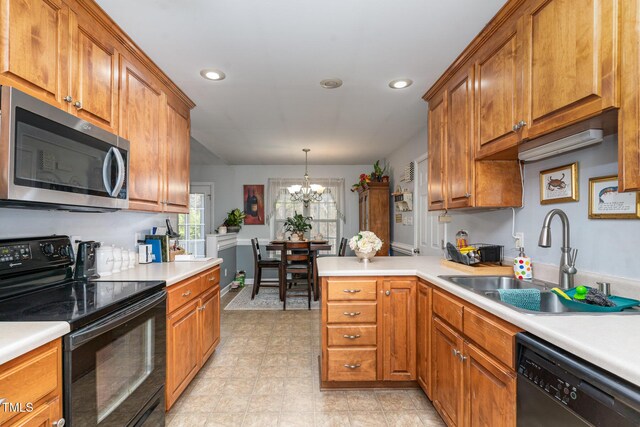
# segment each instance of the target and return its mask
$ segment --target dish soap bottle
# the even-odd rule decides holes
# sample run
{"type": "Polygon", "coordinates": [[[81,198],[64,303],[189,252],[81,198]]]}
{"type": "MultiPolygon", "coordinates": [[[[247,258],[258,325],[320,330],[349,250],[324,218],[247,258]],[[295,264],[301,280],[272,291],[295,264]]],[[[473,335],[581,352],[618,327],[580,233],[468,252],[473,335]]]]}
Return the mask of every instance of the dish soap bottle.
{"type": "Polygon", "coordinates": [[[514,276],[518,279],[522,279],[529,280],[533,278],[533,270],[532,266],[531,259],[525,255],[524,248],[521,246],[519,255],[514,259],[514,266],[513,264],[514,272],[514,276]]]}

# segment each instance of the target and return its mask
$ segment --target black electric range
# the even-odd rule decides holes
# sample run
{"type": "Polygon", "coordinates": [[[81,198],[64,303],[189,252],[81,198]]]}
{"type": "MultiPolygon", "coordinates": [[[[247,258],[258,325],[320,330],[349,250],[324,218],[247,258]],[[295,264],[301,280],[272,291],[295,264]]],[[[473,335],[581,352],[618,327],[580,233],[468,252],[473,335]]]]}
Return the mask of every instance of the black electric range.
{"type": "Polygon", "coordinates": [[[164,425],[164,394],[166,355],[166,293],[164,281],[87,281],[73,280],[72,267],[74,257],[70,239],[66,236],[51,236],[46,237],[0,240],[0,321],[64,321],[69,323],[71,332],[63,337],[63,398],[64,418],[69,426],[130,427],[164,425]]]}

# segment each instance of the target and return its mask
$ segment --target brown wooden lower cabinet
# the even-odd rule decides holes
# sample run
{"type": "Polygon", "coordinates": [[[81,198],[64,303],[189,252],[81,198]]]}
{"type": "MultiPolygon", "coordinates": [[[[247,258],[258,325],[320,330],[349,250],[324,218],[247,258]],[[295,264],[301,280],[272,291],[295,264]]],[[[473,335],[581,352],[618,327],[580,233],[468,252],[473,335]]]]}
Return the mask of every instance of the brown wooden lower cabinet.
{"type": "Polygon", "coordinates": [[[168,292],[167,315],[167,361],[166,388],[166,410],[170,409],[198,372],[215,350],[220,341],[220,303],[219,266],[170,287],[168,292]]]}
{"type": "Polygon", "coordinates": [[[62,418],[62,353],[61,340],[58,339],[29,352],[0,366],[0,397],[7,399],[8,403],[19,404],[24,409],[28,403],[33,404],[33,410],[29,412],[11,412],[7,410],[0,410],[0,425],[13,427],[22,426],[26,427],[45,426],[51,426],[62,418]]]}
{"type": "Polygon", "coordinates": [[[424,280],[413,277],[386,277],[368,278],[322,277],[322,294],[329,296],[322,302],[322,337],[321,386],[327,388],[417,386],[423,389],[449,427],[514,427],[516,423],[516,409],[515,336],[520,329],[424,280]],[[366,285],[367,300],[354,301],[354,296],[364,291],[366,285]],[[374,301],[374,287],[377,295],[374,301]]]}

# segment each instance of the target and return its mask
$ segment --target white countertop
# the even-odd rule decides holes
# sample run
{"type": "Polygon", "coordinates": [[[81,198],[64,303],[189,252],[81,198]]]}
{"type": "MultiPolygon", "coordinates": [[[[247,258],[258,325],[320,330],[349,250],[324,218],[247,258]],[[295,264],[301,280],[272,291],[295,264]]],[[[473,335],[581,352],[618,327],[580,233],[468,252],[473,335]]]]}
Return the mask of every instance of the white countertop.
{"type": "Polygon", "coordinates": [[[4,363],[56,339],[70,332],[70,325],[66,322],[59,321],[55,322],[0,322],[0,364],[4,363]]]}
{"type": "MultiPolygon", "coordinates": [[[[0,322],[0,365],[70,332],[70,325],[66,322],[0,322]]],[[[163,280],[170,286],[196,274],[222,263],[221,257],[202,262],[182,262],[139,264],[133,269],[129,269],[122,272],[103,277],[98,281],[140,281],[163,280]]]]}
{"type": "Polygon", "coordinates": [[[125,270],[121,272],[102,277],[97,281],[141,281],[162,280],[166,281],[167,286],[170,286],[192,276],[222,263],[222,258],[216,258],[206,261],[196,261],[176,262],[160,263],[138,264],[135,268],[125,270]]]}
{"type": "Polygon", "coordinates": [[[438,277],[442,275],[465,275],[460,271],[441,266],[439,257],[377,257],[367,265],[361,263],[354,257],[323,257],[318,259],[318,272],[320,276],[417,276],[527,331],[635,384],[640,386],[640,340],[638,336],[640,329],[640,315],[552,315],[544,314],[538,315],[524,314],[438,277]]]}

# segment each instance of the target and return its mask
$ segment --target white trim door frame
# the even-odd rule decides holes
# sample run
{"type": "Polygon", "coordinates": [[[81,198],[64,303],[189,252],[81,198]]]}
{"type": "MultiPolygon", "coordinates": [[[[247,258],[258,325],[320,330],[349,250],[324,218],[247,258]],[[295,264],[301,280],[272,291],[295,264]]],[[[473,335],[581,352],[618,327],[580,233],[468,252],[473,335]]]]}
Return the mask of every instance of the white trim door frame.
{"type": "Polygon", "coordinates": [[[438,212],[428,211],[428,154],[425,153],[414,161],[415,172],[414,181],[414,221],[414,251],[419,255],[434,255],[438,256],[442,254],[441,243],[440,243],[444,236],[444,226],[438,222],[438,212]]]}
{"type": "Polygon", "coordinates": [[[214,201],[215,199],[214,194],[215,182],[190,182],[190,192],[194,192],[194,187],[208,187],[207,197],[208,197],[205,215],[206,220],[205,225],[205,235],[213,233],[216,228],[214,222],[214,201]]]}

